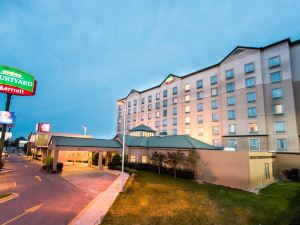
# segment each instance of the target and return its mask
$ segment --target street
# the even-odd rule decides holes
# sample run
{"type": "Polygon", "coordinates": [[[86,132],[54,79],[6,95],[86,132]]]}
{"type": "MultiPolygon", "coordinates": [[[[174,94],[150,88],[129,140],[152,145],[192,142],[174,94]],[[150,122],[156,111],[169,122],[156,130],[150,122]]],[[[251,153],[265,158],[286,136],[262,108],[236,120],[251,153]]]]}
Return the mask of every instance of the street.
{"type": "Polygon", "coordinates": [[[84,207],[91,201],[92,197],[73,185],[69,183],[56,174],[48,174],[40,170],[41,166],[37,164],[29,162],[23,157],[15,155],[11,155],[5,162],[5,167],[13,170],[13,172],[1,175],[0,176],[0,184],[16,182],[16,186],[11,188],[8,192],[10,193],[14,192],[19,194],[20,196],[4,203],[0,204],[0,224],[9,224],[14,225],[18,224],[27,225],[64,225],[69,223],[80,211],[84,207]]]}

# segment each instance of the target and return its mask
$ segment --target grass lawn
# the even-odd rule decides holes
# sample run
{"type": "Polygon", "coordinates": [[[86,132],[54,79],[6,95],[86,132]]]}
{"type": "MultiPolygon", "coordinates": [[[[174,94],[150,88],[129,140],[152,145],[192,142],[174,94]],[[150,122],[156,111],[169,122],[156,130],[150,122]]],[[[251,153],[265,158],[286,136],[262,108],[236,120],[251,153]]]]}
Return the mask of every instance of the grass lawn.
{"type": "Polygon", "coordinates": [[[243,191],[210,184],[197,184],[196,182],[148,172],[142,170],[136,181],[129,193],[120,194],[105,217],[102,224],[107,225],[175,225],[226,224],[231,225],[262,224],[289,224],[297,209],[298,213],[300,209],[300,183],[292,182],[280,182],[272,184],[263,190],[258,195],[243,191]]]}
{"type": "Polygon", "coordinates": [[[8,194],[0,194],[0,199],[4,198],[12,194],[10,193],[6,193],[8,194]]]}

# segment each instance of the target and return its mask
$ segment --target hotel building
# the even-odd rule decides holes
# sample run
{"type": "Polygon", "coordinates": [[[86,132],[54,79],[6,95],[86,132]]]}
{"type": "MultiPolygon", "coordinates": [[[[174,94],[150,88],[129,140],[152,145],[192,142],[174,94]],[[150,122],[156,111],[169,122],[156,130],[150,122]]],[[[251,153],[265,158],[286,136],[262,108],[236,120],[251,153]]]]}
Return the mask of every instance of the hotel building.
{"type": "MultiPolygon", "coordinates": [[[[300,40],[294,41],[287,39],[262,47],[252,47],[238,46],[219,63],[183,76],[168,75],[161,84],[143,91],[132,90],[123,100],[127,102],[126,119],[126,131],[143,123],[159,133],[165,132],[169,135],[185,134],[209,144],[230,149],[254,151],[299,152],[300,116],[300,40]]],[[[125,106],[118,106],[117,133],[123,133],[123,118],[125,106]]]]}

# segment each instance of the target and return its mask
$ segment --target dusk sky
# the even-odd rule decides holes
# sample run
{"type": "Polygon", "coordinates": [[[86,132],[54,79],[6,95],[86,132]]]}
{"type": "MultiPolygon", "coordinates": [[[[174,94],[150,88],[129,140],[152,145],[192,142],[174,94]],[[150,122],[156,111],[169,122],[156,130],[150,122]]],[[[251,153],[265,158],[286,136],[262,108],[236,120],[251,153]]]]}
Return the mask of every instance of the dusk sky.
{"type": "MultiPolygon", "coordinates": [[[[300,7],[299,0],[271,1],[179,1],[172,0],[166,1],[137,1],[64,0],[0,0],[0,64],[16,67],[33,74],[38,82],[36,97],[13,97],[11,109],[17,116],[16,126],[13,130],[14,139],[21,135],[26,137],[34,130],[36,122],[50,122],[54,132],[83,133],[83,124],[88,125],[88,133],[99,138],[112,138],[116,132],[116,117],[117,111],[116,100],[126,96],[131,89],[143,90],[158,84],[170,73],[181,76],[219,62],[225,56],[237,45],[260,47],[289,37],[293,40],[300,39],[300,7]]],[[[5,95],[0,93],[0,110],[4,110],[5,95]]]]}

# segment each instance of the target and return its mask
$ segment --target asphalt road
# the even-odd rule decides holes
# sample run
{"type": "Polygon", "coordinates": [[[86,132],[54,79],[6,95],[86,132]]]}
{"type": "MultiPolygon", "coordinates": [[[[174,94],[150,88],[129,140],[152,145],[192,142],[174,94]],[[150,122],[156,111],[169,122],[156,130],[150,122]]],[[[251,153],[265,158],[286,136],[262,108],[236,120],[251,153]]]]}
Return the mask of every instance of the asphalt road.
{"type": "Polygon", "coordinates": [[[19,197],[4,203],[0,204],[0,224],[4,224],[15,225],[64,225],[69,223],[92,198],[81,190],[68,182],[56,174],[48,174],[40,170],[41,166],[27,161],[23,157],[12,155],[6,162],[5,167],[15,170],[12,172],[4,175],[0,175],[0,183],[16,182],[16,187],[10,190],[9,192],[15,192],[19,194],[19,197]]]}

